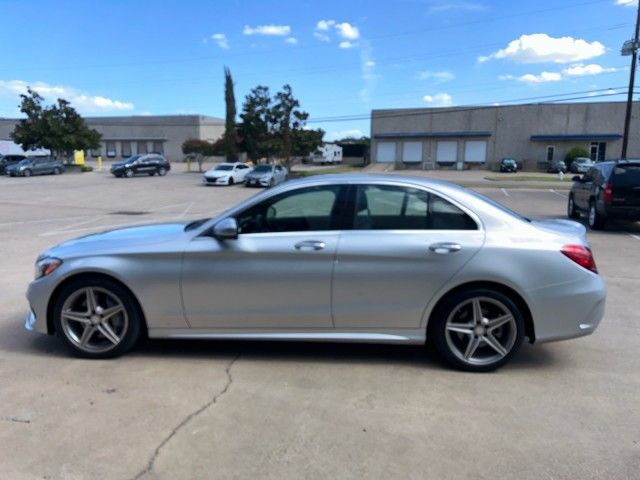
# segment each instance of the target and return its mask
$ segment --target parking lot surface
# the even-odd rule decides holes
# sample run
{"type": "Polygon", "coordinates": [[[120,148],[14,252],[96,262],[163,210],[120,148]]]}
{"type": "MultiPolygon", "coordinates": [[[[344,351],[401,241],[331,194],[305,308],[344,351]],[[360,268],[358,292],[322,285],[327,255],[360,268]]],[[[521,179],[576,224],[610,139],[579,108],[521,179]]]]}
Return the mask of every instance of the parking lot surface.
{"type": "MultiPolygon", "coordinates": [[[[100,172],[26,178],[0,177],[0,246],[3,259],[0,326],[0,479],[313,478],[639,479],[640,472],[640,320],[640,225],[614,224],[604,232],[588,233],[598,266],[609,287],[606,317],[594,335],[571,341],[524,347],[510,364],[493,374],[466,374],[445,368],[426,348],[399,346],[187,341],[143,341],[128,355],[110,362],[72,359],[57,339],[25,332],[22,324],[28,308],[24,294],[33,273],[33,263],[39,253],[51,245],[73,237],[128,224],[209,217],[257,191],[241,187],[203,187],[198,174],[184,173],[180,164],[166,177],[115,178],[100,172]]],[[[554,189],[494,188],[481,191],[526,216],[564,219],[567,192],[554,189]]]]}

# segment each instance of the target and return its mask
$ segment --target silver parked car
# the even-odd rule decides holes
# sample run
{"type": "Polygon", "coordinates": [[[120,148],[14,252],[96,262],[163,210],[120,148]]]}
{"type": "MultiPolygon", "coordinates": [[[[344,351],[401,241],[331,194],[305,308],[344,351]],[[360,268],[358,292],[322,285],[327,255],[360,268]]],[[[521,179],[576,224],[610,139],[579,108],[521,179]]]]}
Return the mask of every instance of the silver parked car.
{"type": "Polygon", "coordinates": [[[287,170],[283,167],[279,165],[269,164],[259,164],[245,176],[245,186],[250,187],[271,187],[279,184],[285,181],[287,176],[287,170]]]}
{"type": "Polygon", "coordinates": [[[124,228],[70,240],[43,253],[36,261],[36,279],[30,284],[27,295],[31,309],[25,324],[29,330],[58,335],[76,355],[93,358],[113,357],[128,351],[143,332],[152,338],[189,338],[365,342],[422,344],[429,340],[446,360],[464,370],[483,371],[497,368],[512,358],[526,337],[531,342],[545,342],[591,334],[599,324],[605,309],[605,287],[585,238],[585,227],[570,220],[529,220],[472,191],[450,183],[412,177],[360,175],[326,175],[288,182],[260,193],[217,217],[186,223],[172,223],[124,228]]]}

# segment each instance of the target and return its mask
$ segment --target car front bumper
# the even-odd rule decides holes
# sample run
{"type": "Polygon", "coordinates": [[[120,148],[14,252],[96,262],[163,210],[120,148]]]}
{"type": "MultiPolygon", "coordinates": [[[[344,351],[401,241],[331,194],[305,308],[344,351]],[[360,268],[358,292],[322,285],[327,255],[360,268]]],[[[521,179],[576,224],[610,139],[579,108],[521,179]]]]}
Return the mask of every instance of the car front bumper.
{"type": "Polygon", "coordinates": [[[270,184],[272,179],[268,178],[265,179],[261,178],[248,178],[250,179],[246,179],[246,186],[259,187],[268,187],[270,184]]]}
{"type": "Polygon", "coordinates": [[[47,320],[47,310],[49,298],[55,287],[55,275],[51,275],[32,281],[29,285],[26,294],[30,309],[25,321],[25,327],[27,330],[45,334],[51,333],[49,330],[47,320]]]}
{"type": "Polygon", "coordinates": [[[229,178],[219,178],[203,177],[203,184],[208,185],[228,185],[229,183],[229,178]]]}

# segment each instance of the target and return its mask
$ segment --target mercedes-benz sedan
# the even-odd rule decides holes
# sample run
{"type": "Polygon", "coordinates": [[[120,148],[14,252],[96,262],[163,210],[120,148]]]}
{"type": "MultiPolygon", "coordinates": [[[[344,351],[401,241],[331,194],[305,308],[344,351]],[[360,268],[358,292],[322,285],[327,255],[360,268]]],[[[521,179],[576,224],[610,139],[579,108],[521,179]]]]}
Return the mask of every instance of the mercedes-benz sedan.
{"type": "Polygon", "coordinates": [[[605,309],[605,287],[585,238],[585,228],[572,220],[529,220],[476,193],[450,183],[400,176],[329,175],[288,182],[260,193],[216,217],[187,223],[171,223],[123,228],[68,241],[43,253],[36,262],[36,279],[30,284],[27,295],[31,309],[25,324],[28,329],[59,336],[75,355],[93,358],[113,357],[128,351],[142,334],[158,338],[240,339],[424,344],[428,340],[447,361],[463,370],[482,371],[498,368],[514,356],[525,339],[538,343],[591,334],[599,324],[605,309]]]}

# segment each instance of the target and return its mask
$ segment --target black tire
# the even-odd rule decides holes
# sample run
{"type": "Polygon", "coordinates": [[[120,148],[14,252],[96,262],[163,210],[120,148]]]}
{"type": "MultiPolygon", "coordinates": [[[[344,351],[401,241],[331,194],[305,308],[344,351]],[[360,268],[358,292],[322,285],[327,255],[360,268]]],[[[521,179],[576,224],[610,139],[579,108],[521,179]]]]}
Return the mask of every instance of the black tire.
{"type": "Polygon", "coordinates": [[[229,186],[235,185],[233,184],[235,183],[233,177],[230,177],[228,183],[229,186]]]}
{"type": "Polygon", "coordinates": [[[567,208],[567,214],[569,218],[574,219],[578,219],[580,218],[580,214],[575,207],[574,198],[573,194],[570,194],[568,199],[567,208]]]}
{"type": "Polygon", "coordinates": [[[152,172],[148,172],[149,177],[150,176],[153,176],[157,173],[154,171],[150,171],[152,172]]]}
{"type": "Polygon", "coordinates": [[[161,168],[158,168],[157,172],[159,176],[165,176],[167,172],[167,170],[163,167],[159,167],[161,168]]]}
{"type": "MultiPolygon", "coordinates": [[[[514,302],[507,296],[495,290],[480,288],[472,288],[451,294],[441,302],[430,318],[427,337],[430,344],[434,346],[439,355],[450,365],[465,371],[476,372],[492,371],[502,366],[512,358],[523,343],[525,328],[524,317],[514,302]],[[477,325],[467,318],[468,322],[474,326],[469,328],[469,333],[450,332],[447,326],[449,318],[463,317],[469,313],[469,308],[473,309],[473,299],[479,299],[482,315],[482,322],[494,320],[488,318],[500,311],[505,312],[496,318],[510,314],[509,322],[497,327],[478,323],[477,325]],[[499,353],[483,339],[488,337],[493,341],[497,340],[506,353],[499,353]],[[476,341],[476,347],[468,360],[465,360],[462,349],[468,348],[472,341],[476,341]],[[482,355],[474,359],[476,352],[482,355]]],[[[448,327],[456,327],[450,323],[448,327]]]]}
{"type": "Polygon", "coordinates": [[[126,169],[124,175],[127,178],[131,178],[135,175],[134,174],[133,170],[129,169],[126,169]]]}
{"type": "Polygon", "coordinates": [[[30,177],[32,174],[31,170],[27,169],[23,171],[23,176],[26,177],[30,177]]]}
{"type": "Polygon", "coordinates": [[[606,218],[601,215],[597,210],[596,203],[594,200],[591,200],[589,206],[588,219],[588,223],[589,227],[593,230],[602,230],[604,227],[606,222],[606,218]]]}
{"type": "Polygon", "coordinates": [[[59,175],[61,173],[59,168],[57,167],[56,166],[53,170],[53,174],[55,175],[59,175]]]}
{"type": "MultiPolygon", "coordinates": [[[[110,280],[97,277],[92,279],[84,277],[71,282],[61,290],[55,302],[53,310],[53,319],[56,333],[73,355],[84,358],[97,359],[113,358],[122,355],[131,349],[140,336],[142,328],[142,320],[137,303],[128,291],[119,284],[110,280]],[[106,336],[102,335],[98,330],[94,330],[90,341],[102,342],[107,350],[93,350],[82,348],[78,343],[79,339],[73,339],[70,328],[63,325],[62,310],[65,303],[71,297],[83,294],[79,292],[89,288],[96,290],[96,304],[105,303],[108,298],[117,298],[124,309],[121,319],[126,318],[120,323],[126,323],[126,327],[120,332],[120,339],[118,343],[111,345],[106,336]]],[[[117,327],[113,325],[114,320],[110,320],[112,331],[117,331],[117,327]]],[[[82,323],[78,323],[78,328],[89,328],[89,326],[81,327],[82,323]]]]}

